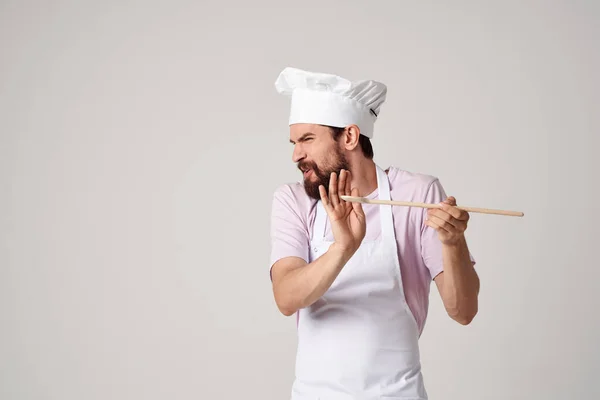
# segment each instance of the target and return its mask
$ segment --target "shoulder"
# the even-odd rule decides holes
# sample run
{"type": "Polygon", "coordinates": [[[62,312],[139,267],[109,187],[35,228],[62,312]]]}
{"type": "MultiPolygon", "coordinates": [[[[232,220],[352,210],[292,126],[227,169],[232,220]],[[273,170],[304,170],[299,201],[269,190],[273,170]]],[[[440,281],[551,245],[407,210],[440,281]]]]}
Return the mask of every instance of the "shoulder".
{"type": "Polygon", "coordinates": [[[410,198],[410,201],[421,201],[428,196],[432,190],[436,191],[442,189],[442,186],[438,177],[434,175],[412,171],[402,169],[395,166],[391,166],[387,169],[389,170],[388,175],[390,182],[390,188],[395,197],[406,199],[410,198]]]}
{"type": "Polygon", "coordinates": [[[304,217],[308,214],[312,207],[316,204],[316,200],[309,197],[306,192],[302,183],[298,182],[286,183],[277,186],[273,192],[273,202],[272,207],[275,209],[285,210],[304,217]]]}
{"type": "Polygon", "coordinates": [[[312,199],[309,198],[303,186],[300,182],[294,182],[292,183],[287,183],[281,184],[274,189],[273,194],[273,198],[278,199],[282,201],[292,202],[297,204],[310,202],[312,199]]]}

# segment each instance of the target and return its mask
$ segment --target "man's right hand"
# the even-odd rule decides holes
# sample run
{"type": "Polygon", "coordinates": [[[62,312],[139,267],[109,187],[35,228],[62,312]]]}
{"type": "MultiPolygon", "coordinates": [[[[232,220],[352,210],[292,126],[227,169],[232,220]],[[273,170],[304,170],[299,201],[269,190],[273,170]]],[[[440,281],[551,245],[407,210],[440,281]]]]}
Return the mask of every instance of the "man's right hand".
{"type": "Polygon", "coordinates": [[[327,291],[343,268],[359,247],[366,233],[366,225],[365,216],[360,203],[347,202],[340,199],[338,195],[358,195],[357,190],[350,190],[350,175],[349,171],[341,170],[339,180],[334,172],[331,177],[328,195],[322,184],[319,189],[323,205],[329,217],[335,241],[324,254],[308,263],[304,259],[294,256],[284,258],[276,262],[272,267],[273,288],[275,299],[280,310],[286,316],[291,315],[300,309],[310,306],[315,302],[327,291]]]}
{"type": "Polygon", "coordinates": [[[320,185],[319,190],[322,203],[329,217],[335,242],[336,247],[345,252],[352,254],[358,249],[366,233],[366,218],[361,203],[355,202],[347,202],[340,199],[339,195],[348,195],[357,196],[359,191],[355,188],[351,189],[351,175],[349,171],[342,169],[338,180],[337,173],[332,171],[329,186],[329,195],[326,191],[324,186],[320,185]]]}

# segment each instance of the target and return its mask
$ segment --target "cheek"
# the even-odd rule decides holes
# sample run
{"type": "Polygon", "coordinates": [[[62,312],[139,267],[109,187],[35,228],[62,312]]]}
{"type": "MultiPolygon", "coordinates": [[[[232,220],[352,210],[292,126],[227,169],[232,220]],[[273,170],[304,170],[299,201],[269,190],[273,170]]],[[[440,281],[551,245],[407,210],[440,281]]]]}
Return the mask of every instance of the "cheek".
{"type": "Polygon", "coordinates": [[[329,148],[324,148],[314,153],[314,159],[319,165],[326,166],[330,166],[335,165],[337,160],[337,156],[334,148],[327,147],[329,148]]]}

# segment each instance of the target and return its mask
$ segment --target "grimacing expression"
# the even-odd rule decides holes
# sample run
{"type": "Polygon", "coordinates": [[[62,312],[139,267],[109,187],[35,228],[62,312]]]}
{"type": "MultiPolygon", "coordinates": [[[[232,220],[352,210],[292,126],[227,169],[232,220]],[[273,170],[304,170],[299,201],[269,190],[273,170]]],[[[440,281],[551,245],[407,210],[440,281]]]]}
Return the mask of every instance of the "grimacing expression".
{"type": "Polygon", "coordinates": [[[349,164],[345,156],[339,143],[335,142],[329,128],[324,126],[309,124],[299,124],[290,126],[290,142],[294,145],[293,160],[297,165],[298,169],[303,172],[304,187],[308,196],[316,200],[320,200],[319,185],[323,185],[328,192],[331,173],[334,172],[339,175],[341,169],[349,170],[349,164]]]}

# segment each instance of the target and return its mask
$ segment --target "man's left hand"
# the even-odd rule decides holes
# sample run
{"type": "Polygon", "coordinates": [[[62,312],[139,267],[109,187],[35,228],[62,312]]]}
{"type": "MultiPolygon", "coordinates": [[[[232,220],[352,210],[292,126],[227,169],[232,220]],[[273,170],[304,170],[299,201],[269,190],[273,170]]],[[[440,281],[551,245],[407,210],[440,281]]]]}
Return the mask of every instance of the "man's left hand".
{"type": "Polygon", "coordinates": [[[441,208],[431,209],[427,211],[428,217],[424,224],[436,230],[442,243],[446,245],[455,245],[461,242],[464,238],[464,234],[470,217],[468,212],[461,210],[456,207],[456,199],[451,196],[439,204],[441,208]]]}

